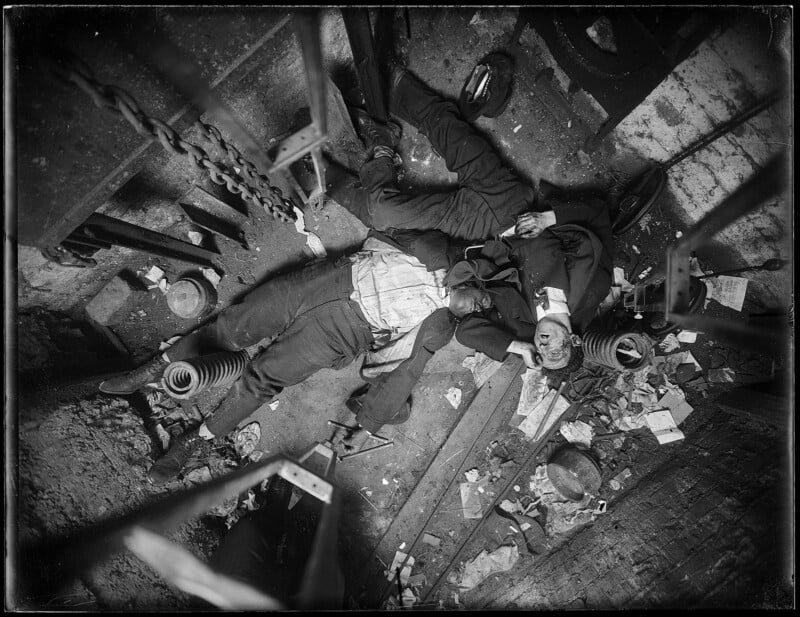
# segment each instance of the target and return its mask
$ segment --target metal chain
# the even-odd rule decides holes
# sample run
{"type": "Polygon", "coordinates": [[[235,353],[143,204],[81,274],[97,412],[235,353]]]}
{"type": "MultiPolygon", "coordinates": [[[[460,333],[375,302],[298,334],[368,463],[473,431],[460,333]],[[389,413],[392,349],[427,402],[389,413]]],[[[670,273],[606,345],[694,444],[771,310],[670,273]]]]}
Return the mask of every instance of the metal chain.
{"type": "Polygon", "coordinates": [[[119,112],[140,134],[157,139],[165,149],[173,153],[189,156],[195,166],[207,172],[213,182],[219,185],[225,185],[229,191],[263,208],[275,218],[289,223],[296,219],[293,201],[284,197],[280,189],[271,185],[266,177],[259,173],[253,164],[245,159],[237,149],[225,141],[216,127],[198,121],[195,125],[203,136],[219,146],[243,173],[244,178],[220,162],[212,160],[203,148],[182,138],[171,126],[161,120],[147,116],[129,93],[119,87],[98,83],[89,67],[79,59],[64,52],[59,58],[54,68],[57,74],[68,82],[75,84],[90,97],[97,107],[119,112]]]}

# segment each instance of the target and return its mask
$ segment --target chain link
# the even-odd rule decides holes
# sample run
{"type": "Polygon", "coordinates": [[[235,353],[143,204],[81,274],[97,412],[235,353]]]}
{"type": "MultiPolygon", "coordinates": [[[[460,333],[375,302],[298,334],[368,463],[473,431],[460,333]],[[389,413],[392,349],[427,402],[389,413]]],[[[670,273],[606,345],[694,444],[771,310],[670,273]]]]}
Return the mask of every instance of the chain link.
{"type": "Polygon", "coordinates": [[[195,124],[201,135],[218,147],[241,172],[238,173],[221,162],[213,160],[203,148],[182,138],[170,125],[158,119],[147,116],[129,93],[118,87],[98,82],[88,66],[78,58],[65,53],[59,57],[54,68],[59,76],[78,87],[88,95],[97,107],[118,112],[131,124],[138,133],[158,140],[168,152],[188,156],[196,167],[207,172],[212,181],[260,207],[277,219],[290,223],[296,219],[293,200],[285,198],[280,188],[271,185],[268,179],[232,145],[227,142],[216,127],[198,120],[195,124]]]}

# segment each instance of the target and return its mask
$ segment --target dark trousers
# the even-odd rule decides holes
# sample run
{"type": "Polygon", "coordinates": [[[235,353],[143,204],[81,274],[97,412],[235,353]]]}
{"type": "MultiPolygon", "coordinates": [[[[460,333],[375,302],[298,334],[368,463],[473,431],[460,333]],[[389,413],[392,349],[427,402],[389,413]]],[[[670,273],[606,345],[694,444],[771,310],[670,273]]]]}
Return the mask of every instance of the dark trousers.
{"type": "Polygon", "coordinates": [[[255,344],[268,337],[276,337],[268,347],[252,358],[222,404],[206,423],[209,430],[217,436],[226,434],[284,388],[301,382],[322,368],[339,369],[349,364],[360,354],[368,350],[373,339],[370,328],[357,304],[348,298],[352,292],[352,266],[348,260],[337,264],[326,262],[312,265],[265,282],[248,294],[241,303],[228,307],[211,323],[176,342],[167,352],[170,362],[221,350],[235,351],[255,344]]]}
{"type": "Polygon", "coordinates": [[[467,241],[479,241],[489,238],[513,225],[519,213],[532,209],[535,199],[535,190],[504,165],[489,143],[472,125],[461,118],[457,106],[441,97],[411,74],[405,73],[391,94],[390,111],[414,126],[429,139],[433,147],[445,160],[447,169],[458,174],[458,188],[447,192],[410,195],[397,188],[394,166],[390,158],[384,157],[365,162],[360,171],[361,183],[366,192],[359,196],[352,182],[344,182],[329,189],[329,195],[356,215],[368,226],[380,230],[393,228],[406,229],[439,230],[454,238],[467,241]]]}

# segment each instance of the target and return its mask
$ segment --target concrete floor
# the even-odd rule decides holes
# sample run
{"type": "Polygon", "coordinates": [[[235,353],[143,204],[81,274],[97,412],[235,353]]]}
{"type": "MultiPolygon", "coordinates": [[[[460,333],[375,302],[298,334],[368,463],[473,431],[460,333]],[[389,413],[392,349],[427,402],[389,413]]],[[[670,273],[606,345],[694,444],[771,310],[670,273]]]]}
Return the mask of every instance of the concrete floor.
{"type": "MultiPolygon", "coordinates": [[[[411,418],[405,424],[382,431],[396,446],[339,464],[336,476],[344,495],[340,553],[352,595],[348,599],[350,608],[360,607],[356,581],[366,568],[380,572],[382,565],[370,556],[404,503],[433,461],[477,393],[471,373],[461,363],[472,351],[453,341],[434,356],[415,390],[411,418]],[[444,397],[451,387],[461,390],[461,403],[455,410],[444,397]]],[[[545,55],[529,32],[522,37],[516,86],[507,110],[497,119],[480,118],[476,123],[513,168],[535,186],[541,179],[572,187],[591,185],[609,188],[636,163],[621,172],[612,145],[588,155],[579,149],[585,137],[560,121],[534,94],[531,79],[543,66],[545,55]]],[[[409,69],[445,95],[456,99],[466,76],[480,57],[504,44],[515,23],[514,9],[481,10],[465,9],[411,9],[411,40],[400,42],[407,53],[409,69]]],[[[325,370],[278,395],[276,410],[265,405],[244,422],[259,421],[262,435],[258,449],[269,454],[281,452],[296,456],[331,435],[328,419],[347,423],[353,418],[342,402],[363,382],[356,364],[339,371],[325,370]]],[[[227,273],[220,284],[220,309],[262,279],[309,260],[302,237],[257,213],[245,226],[251,252],[223,241],[221,248],[227,273]]],[[[291,76],[298,73],[297,58],[288,54],[275,60],[271,72],[253,73],[230,93],[230,106],[262,143],[288,129],[294,110],[304,105],[302,91],[291,76]]],[[[576,608],[574,594],[556,592],[545,578],[571,577],[567,538],[562,538],[554,557],[543,563],[541,574],[524,576],[525,560],[504,580],[497,580],[459,600],[469,608],[576,608]],[[521,588],[553,590],[526,595],[521,588]]],[[[138,362],[144,360],[159,342],[174,334],[191,330],[198,323],[173,316],[156,290],[131,299],[129,317],[114,328],[138,362]]],[[[177,234],[182,228],[161,187],[169,185],[175,163],[160,155],[139,175],[139,180],[108,203],[103,210],[110,215],[131,215],[130,205],[136,203],[139,218],[177,234]]],[[[669,209],[676,203],[668,195],[646,229],[637,227],[620,239],[616,264],[628,270],[634,260],[634,244],[642,252],[642,262],[656,266],[664,257],[665,240],[686,229],[683,213],[669,209]]],[[[406,124],[399,150],[406,168],[405,184],[412,190],[450,185],[454,179],[425,138],[406,124]]],[[[338,204],[329,201],[319,212],[306,212],[307,229],[319,235],[330,256],[346,252],[359,244],[367,230],[338,204]]],[[[59,268],[36,259],[26,248],[18,257],[27,287],[20,290],[20,307],[49,303],[48,288],[56,289],[51,306],[70,312],[78,310],[59,286],[59,268]]],[[[666,587],[648,586],[632,575],[628,579],[637,589],[616,595],[604,589],[605,597],[583,597],[583,608],[650,606],[677,607],[666,587]]],[[[639,477],[652,478],[656,492],[670,456],[681,462],[678,450],[690,443],[671,444],[670,455],[643,437],[636,437],[625,456],[639,477]]],[[[615,523],[641,514],[634,511],[639,499],[634,488],[622,495],[609,496],[609,504],[619,501],[619,510],[582,534],[581,546],[594,546],[603,536],[627,542],[615,523]]],[[[326,65],[330,68],[348,62],[348,49],[340,18],[330,11],[323,22],[326,65]]],[[[132,270],[158,263],[165,267],[171,280],[182,272],[186,265],[152,258],[137,252],[117,249],[102,265],[108,273],[121,263],[132,270]]],[[[174,606],[163,589],[142,604],[132,599],[116,604],[126,593],[107,589],[99,604],[108,608],[174,606]]],[[[710,418],[720,413],[696,401],[697,412],[687,432],[697,427],[698,439],[712,430],[710,418]]],[[[699,593],[727,576],[732,585],[739,579],[736,565],[724,565],[718,578],[699,584],[699,593]]],[[[439,533],[464,530],[458,511],[439,522],[439,533]]],[[[225,391],[212,391],[197,399],[202,413],[208,413],[225,391]]],[[[78,287],[90,297],[97,284],[97,273],[85,272],[78,287]]],[[[706,367],[712,342],[701,339],[694,353],[706,367]]],[[[453,589],[446,589],[428,600],[453,608],[453,589]]],[[[183,486],[178,482],[161,490],[143,486],[149,498],[168,494],[183,486]]],[[[684,475],[700,459],[692,444],[693,460],[682,461],[684,475]]],[[[759,451],[756,466],[773,469],[764,452],[759,451]]],[[[725,534],[725,526],[707,530],[708,537],[725,534]]],[[[185,183],[198,182],[210,190],[216,188],[198,176],[185,183]]],[[[717,558],[710,547],[703,553],[712,564],[717,558]]],[[[673,565],[667,560],[657,566],[665,573],[673,565]]],[[[736,446],[733,436],[717,450],[736,446]]],[[[763,531],[765,519],[756,517],[755,527],[763,531]]],[[[781,436],[767,430],[768,438],[781,442],[781,436]]],[[[346,150],[351,166],[359,155],[346,150]]],[[[712,256],[704,266],[719,269],[712,256]]],[[[630,557],[637,547],[623,548],[630,557]]]]}

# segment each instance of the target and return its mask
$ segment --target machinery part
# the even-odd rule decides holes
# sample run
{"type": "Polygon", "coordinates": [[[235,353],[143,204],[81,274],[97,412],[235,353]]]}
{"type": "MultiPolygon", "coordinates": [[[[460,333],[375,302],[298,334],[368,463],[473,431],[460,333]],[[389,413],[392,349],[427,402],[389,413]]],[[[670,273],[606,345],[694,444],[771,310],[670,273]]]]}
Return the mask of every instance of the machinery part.
{"type": "Polygon", "coordinates": [[[321,147],[328,138],[326,102],[326,75],[322,62],[319,16],[316,10],[299,11],[293,18],[303,57],[311,119],[311,124],[275,145],[271,151],[276,153],[270,171],[286,170],[285,175],[291,176],[288,166],[310,153],[313,162],[317,184],[316,188],[308,195],[298,192],[305,203],[313,206],[321,206],[325,190],[325,167],[322,157],[321,147]]]}
{"type": "Polygon", "coordinates": [[[630,184],[619,201],[617,212],[612,223],[612,234],[621,235],[631,228],[646,214],[661,195],[666,185],[667,176],[663,166],[652,166],[635,178],[630,184]]]}
{"type": "MultiPolygon", "coordinates": [[[[215,94],[202,77],[196,64],[187,58],[178,46],[172,43],[154,19],[128,40],[141,56],[163,73],[178,89],[200,109],[217,118],[238,143],[243,144],[249,157],[255,159],[261,170],[266,171],[271,167],[271,161],[259,143],[235,116],[224,102],[215,94]]],[[[225,140],[216,127],[198,120],[195,125],[204,137],[219,147],[251,186],[257,187],[265,199],[269,200],[272,206],[292,213],[294,204],[284,197],[280,188],[272,185],[253,163],[242,155],[239,150],[225,140]]]]}
{"type": "Polygon", "coordinates": [[[548,462],[546,469],[548,477],[559,493],[567,499],[574,501],[581,501],[586,494],[595,495],[600,487],[601,481],[601,473],[596,461],[587,454],[572,446],[567,446],[557,451],[548,462]]]}
{"type": "MultiPolygon", "coordinates": [[[[656,339],[660,339],[680,328],[679,324],[666,321],[663,310],[664,284],[663,280],[655,288],[645,292],[651,299],[655,296],[662,300],[656,304],[646,303],[643,310],[639,313],[642,317],[640,324],[643,331],[650,336],[656,339]]],[[[700,281],[698,277],[690,277],[690,284],[689,288],[690,302],[687,311],[693,313],[703,307],[707,292],[707,286],[700,281]]]]}
{"type": "Polygon", "coordinates": [[[168,288],[166,295],[167,305],[173,313],[179,317],[186,319],[202,318],[212,311],[217,301],[217,294],[212,284],[204,276],[186,276],[179,279],[168,288]]]}
{"type": "Polygon", "coordinates": [[[218,218],[191,204],[179,203],[181,208],[192,221],[193,223],[206,230],[226,237],[240,244],[245,250],[249,250],[244,231],[236,227],[228,222],[218,218]]]}
{"type": "Polygon", "coordinates": [[[360,87],[365,99],[366,112],[377,121],[384,124],[389,120],[387,107],[377,64],[368,8],[342,8],[341,13],[354,61],[360,87]]]}
{"type": "MultiPolygon", "coordinates": [[[[122,246],[148,252],[157,255],[177,259],[204,266],[213,266],[213,259],[218,252],[176,239],[169,236],[98,213],[93,213],[78,229],[73,232],[76,242],[85,242],[84,238],[101,244],[122,246]]],[[[74,236],[70,234],[69,239],[74,236]]]]}
{"type": "Polygon", "coordinates": [[[778,271],[785,267],[789,262],[785,260],[777,258],[772,258],[760,265],[743,267],[704,275],[696,278],[703,279],[726,275],[750,271],[778,271]]]}
{"type": "MultiPolygon", "coordinates": [[[[295,220],[293,209],[285,210],[286,206],[280,196],[265,198],[258,189],[250,186],[236,173],[218,162],[211,160],[208,154],[196,144],[186,141],[168,124],[158,119],[147,116],[141,109],[135,99],[127,92],[119,87],[102,84],[96,80],[92,71],[88,66],[65,50],[59,57],[54,72],[66,81],[74,84],[90,96],[97,107],[109,109],[119,113],[133,126],[138,133],[157,139],[165,149],[173,153],[189,156],[196,167],[207,171],[212,181],[220,185],[224,184],[232,193],[239,194],[263,208],[275,218],[287,222],[295,220]]],[[[206,130],[199,126],[202,133],[206,130]]]]}
{"type": "Polygon", "coordinates": [[[163,372],[163,385],[166,392],[172,397],[178,399],[188,399],[209,388],[228,385],[232,384],[242,373],[250,358],[246,350],[241,350],[237,352],[220,352],[199,357],[170,363],[163,372]]]}
{"type": "Polygon", "coordinates": [[[775,156],[762,168],[691,228],[676,245],[667,251],[665,299],[665,320],[675,323],[680,327],[701,332],[739,348],[747,348],[772,354],[786,347],[786,341],[791,339],[785,333],[771,328],[746,326],[734,322],[693,315],[688,311],[690,278],[688,266],[690,256],[697,248],[706,244],[721,230],[773,197],[782,195],[787,182],[787,163],[785,153],[775,156]]]}
{"type": "Polygon", "coordinates": [[[635,371],[643,367],[648,361],[653,345],[644,335],[634,332],[613,333],[597,329],[590,329],[583,337],[582,347],[586,360],[620,371],[635,371]]]}

